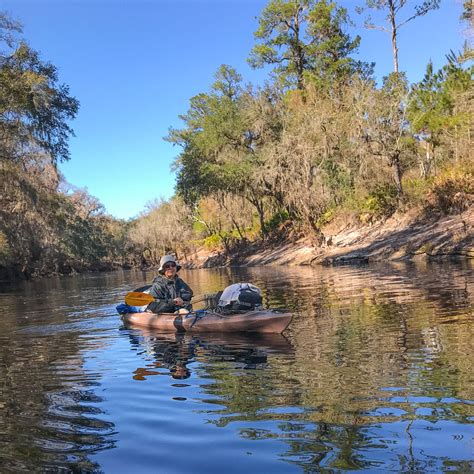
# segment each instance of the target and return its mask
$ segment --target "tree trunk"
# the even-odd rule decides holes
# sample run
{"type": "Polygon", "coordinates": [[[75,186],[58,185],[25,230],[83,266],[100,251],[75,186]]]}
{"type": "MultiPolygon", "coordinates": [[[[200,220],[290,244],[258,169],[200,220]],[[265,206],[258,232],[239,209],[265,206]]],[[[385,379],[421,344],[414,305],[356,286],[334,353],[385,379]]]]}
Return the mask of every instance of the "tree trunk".
{"type": "Polygon", "coordinates": [[[304,73],[304,52],[299,42],[300,24],[299,15],[300,11],[299,8],[294,20],[294,28],[295,34],[293,52],[294,50],[294,57],[296,65],[297,75],[297,87],[300,91],[304,89],[304,81],[303,77],[304,73]]]}
{"type": "Polygon", "coordinates": [[[220,232],[219,231],[218,235],[220,239],[224,246],[224,251],[227,256],[230,255],[230,251],[229,240],[225,235],[220,232]]]}
{"type": "Polygon", "coordinates": [[[256,208],[259,218],[259,222],[261,227],[261,231],[262,239],[266,239],[265,238],[267,234],[267,230],[265,225],[264,212],[263,206],[259,200],[257,198],[247,197],[246,199],[256,208]]]}
{"type": "Polygon", "coordinates": [[[309,225],[313,232],[311,239],[313,247],[322,247],[322,246],[325,242],[325,237],[318,226],[316,225],[315,220],[312,215],[308,220],[309,225]]]}
{"type": "Polygon", "coordinates": [[[426,178],[430,176],[431,172],[431,165],[432,161],[431,156],[431,147],[429,142],[427,142],[426,151],[426,159],[425,174],[424,178],[426,178]]]}
{"type": "Polygon", "coordinates": [[[399,72],[398,59],[397,35],[396,15],[395,6],[393,0],[389,0],[389,16],[391,27],[391,35],[392,49],[394,68],[394,72],[397,73],[399,72]]]}
{"type": "Polygon", "coordinates": [[[420,164],[420,174],[423,179],[424,179],[428,178],[431,174],[432,170],[432,163],[431,144],[428,142],[424,142],[425,151],[425,155],[424,160],[422,157],[420,164]]]}
{"type": "Polygon", "coordinates": [[[240,227],[236,221],[234,217],[231,218],[233,225],[234,225],[241,240],[245,239],[244,238],[243,234],[240,228],[240,227]]]}
{"type": "Polygon", "coordinates": [[[391,160],[391,166],[393,167],[394,173],[394,178],[397,190],[397,194],[399,197],[403,195],[402,180],[402,173],[400,159],[399,155],[398,154],[394,156],[393,156],[391,160]]]}
{"type": "Polygon", "coordinates": [[[261,229],[262,238],[263,238],[264,240],[267,235],[267,231],[265,223],[264,214],[263,208],[259,205],[260,206],[256,206],[259,218],[261,229]]]}

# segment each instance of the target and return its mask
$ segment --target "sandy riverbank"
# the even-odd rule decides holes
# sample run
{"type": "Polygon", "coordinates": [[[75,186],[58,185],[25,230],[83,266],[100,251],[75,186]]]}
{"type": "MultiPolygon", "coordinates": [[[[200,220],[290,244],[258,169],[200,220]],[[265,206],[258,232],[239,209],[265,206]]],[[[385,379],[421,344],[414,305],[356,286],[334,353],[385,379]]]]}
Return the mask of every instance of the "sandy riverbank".
{"type": "Polygon", "coordinates": [[[405,260],[425,258],[430,259],[465,258],[474,259],[474,206],[467,210],[457,215],[422,217],[414,213],[396,214],[387,220],[370,224],[352,223],[348,220],[344,223],[334,223],[323,229],[326,242],[320,247],[314,247],[308,239],[294,239],[275,242],[251,243],[228,257],[221,252],[211,252],[201,249],[191,256],[187,266],[196,268],[222,266],[287,265],[311,265],[324,264],[329,265],[367,263],[386,260],[405,260]]]}

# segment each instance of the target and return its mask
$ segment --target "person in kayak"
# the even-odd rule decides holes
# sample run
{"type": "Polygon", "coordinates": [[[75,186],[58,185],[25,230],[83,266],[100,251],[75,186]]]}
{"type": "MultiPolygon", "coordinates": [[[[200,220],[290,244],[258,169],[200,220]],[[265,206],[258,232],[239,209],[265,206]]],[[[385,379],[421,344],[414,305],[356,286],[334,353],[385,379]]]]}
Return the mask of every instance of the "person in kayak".
{"type": "Polygon", "coordinates": [[[171,255],[164,255],[160,261],[160,266],[158,270],[159,275],[154,278],[149,294],[157,300],[148,305],[147,309],[155,313],[172,313],[182,308],[189,310],[193,309],[190,302],[193,295],[193,291],[176,273],[182,268],[176,261],[175,257],[171,255]]]}

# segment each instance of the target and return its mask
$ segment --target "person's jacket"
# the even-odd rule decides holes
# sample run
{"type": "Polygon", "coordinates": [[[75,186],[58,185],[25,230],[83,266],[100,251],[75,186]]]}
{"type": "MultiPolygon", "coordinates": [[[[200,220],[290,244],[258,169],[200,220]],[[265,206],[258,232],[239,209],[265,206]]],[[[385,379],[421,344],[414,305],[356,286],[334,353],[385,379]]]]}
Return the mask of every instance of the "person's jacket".
{"type": "Polygon", "coordinates": [[[156,300],[148,305],[147,309],[155,313],[167,313],[174,312],[181,308],[191,309],[190,301],[193,295],[191,288],[180,278],[176,276],[174,279],[169,279],[162,275],[158,275],[153,281],[152,287],[149,292],[156,300]],[[182,298],[184,302],[184,306],[176,306],[173,300],[178,297],[182,298]]]}

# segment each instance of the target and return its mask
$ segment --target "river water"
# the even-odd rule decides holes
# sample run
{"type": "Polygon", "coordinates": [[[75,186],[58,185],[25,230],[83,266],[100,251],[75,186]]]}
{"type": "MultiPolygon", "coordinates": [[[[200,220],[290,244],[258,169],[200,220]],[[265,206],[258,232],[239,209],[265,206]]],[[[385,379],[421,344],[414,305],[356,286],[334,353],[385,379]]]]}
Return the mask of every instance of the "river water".
{"type": "Polygon", "coordinates": [[[0,472],[43,472],[248,473],[308,473],[326,471],[473,471],[473,425],[474,421],[473,346],[474,271],[471,264],[419,264],[366,267],[313,268],[262,267],[181,271],[181,275],[198,294],[214,292],[235,281],[250,281],[262,289],[267,306],[292,309],[294,319],[284,335],[167,335],[124,327],[114,308],[127,292],[152,280],[152,273],[130,271],[46,279],[42,281],[0,285],[0,472]]]}

